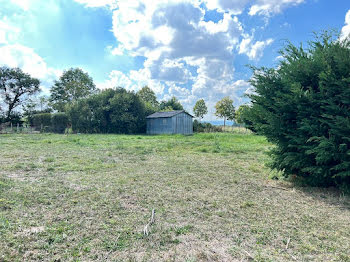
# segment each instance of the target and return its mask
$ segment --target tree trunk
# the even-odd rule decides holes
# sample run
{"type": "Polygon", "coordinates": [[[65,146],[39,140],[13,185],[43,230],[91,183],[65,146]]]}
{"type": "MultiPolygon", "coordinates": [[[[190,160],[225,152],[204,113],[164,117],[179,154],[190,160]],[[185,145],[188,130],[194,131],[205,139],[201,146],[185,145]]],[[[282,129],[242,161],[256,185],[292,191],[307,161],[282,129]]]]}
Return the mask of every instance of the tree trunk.
{"type": "Polygon", "coordinates": [[[224,129],[225,127],[226,118],[224,116],[224,129]]]}

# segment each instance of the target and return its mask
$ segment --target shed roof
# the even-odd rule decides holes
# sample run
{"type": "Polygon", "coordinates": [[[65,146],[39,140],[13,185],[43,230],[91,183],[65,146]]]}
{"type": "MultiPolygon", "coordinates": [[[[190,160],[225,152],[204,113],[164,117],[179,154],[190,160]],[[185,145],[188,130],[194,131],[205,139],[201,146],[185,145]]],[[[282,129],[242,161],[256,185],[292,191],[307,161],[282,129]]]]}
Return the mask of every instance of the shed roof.
{"type": "Polygon", "coordinates": [[[183,112],[191,116],[192,117],[193,117],[192,115],[188,113],[184,110],[176,110],[178,111],[174,111],[158,112],[154,113],[146,117],[147,118],[165,118],[172,117],[183,112]]]}

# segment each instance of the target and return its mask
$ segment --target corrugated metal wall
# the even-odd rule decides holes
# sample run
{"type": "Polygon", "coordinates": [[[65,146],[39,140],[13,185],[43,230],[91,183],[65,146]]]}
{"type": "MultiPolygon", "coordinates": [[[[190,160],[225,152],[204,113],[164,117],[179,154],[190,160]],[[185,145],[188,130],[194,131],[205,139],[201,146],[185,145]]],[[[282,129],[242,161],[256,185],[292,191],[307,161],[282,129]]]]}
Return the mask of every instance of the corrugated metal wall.
{"type": "Polygon", "coordinates": [[[172,124],[172,119],[170,118],[150,118],[152,119],[147,119],[147,134],[171,134],[173,133],[172,124]]]}
{"type": "Polygon", "coordinates": [[[181,113],[169,118],[153,118],[147,119],[147,134],[183,134],[188,135],[193,134],[193,122],[192,117],[185,113],[181,113]]]}

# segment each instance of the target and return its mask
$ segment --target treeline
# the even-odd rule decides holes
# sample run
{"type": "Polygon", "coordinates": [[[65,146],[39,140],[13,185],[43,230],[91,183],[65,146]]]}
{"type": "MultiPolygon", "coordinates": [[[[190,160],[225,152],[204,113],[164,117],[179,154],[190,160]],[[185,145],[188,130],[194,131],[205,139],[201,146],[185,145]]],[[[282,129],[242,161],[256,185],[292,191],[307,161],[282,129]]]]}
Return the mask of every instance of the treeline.
{"type": "Polygon", "coordinates": [[[40,92],[40,81],[23,72],[20,68],[0,67],[0,123],[10,123],[14,125],[21,124],[33,126],[38,130],[46,132],[56,132],[61,133],[69,131],[87,133],[144,133],[146,126],[146,116],[157,111],[184,110],[182,104],[174,97],[166,101],[158,101],[154,92],[147,85],[137,92],[129,91],[120,87],[101,91],[97,89],[91,77],[85,72],[78,68],[73,68],[66,70],[50,89],[50,96],[35,98],[40,92]]]}
{"type": "MultiPolygon", "coordinates": [[[[66,131],[85,133],[123,133],[128,134],[145,132],[146,126],[146,116],[158,111],[184,110],[183,106],[175,97],[159,102],[153,90],[146,86],[137,92],[129,91],[120,87],[104,90],[97,90],[92,78],[85,72],[78,68],[73,68],[66,70],[50,89],[50,93],[48,97],[43,96],[36,98],[40,91],[40,81],[23,72],[20,68],[0,67],[0,92],[1,96],[0,113],[0,123],[22,124],[33,126],[39,131],[61,133],[66,131]]],[[[224,126],[227,120],[233,120],[235,116],[235,110],[232,99],[225,97],[216,104],[216,116],[224,119],[224,126]]],[[[194,115],[201,120],[208,112],[204,99],[199,99],[193,109],[194,115]]],[[[200,133],[204,130],[217,130],[212,125],[200,123],[194,124],[200,133]]]]}

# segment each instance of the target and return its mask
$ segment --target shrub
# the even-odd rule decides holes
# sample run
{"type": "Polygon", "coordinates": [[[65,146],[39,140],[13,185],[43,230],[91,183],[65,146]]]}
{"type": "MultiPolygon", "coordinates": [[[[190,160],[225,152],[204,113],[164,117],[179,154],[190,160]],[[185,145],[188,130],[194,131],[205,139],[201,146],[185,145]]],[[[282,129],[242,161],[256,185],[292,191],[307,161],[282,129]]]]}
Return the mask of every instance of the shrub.
{"type": "Polygon", "coordinates": [[[75,132],[88,133],[123,133],[127,134],[136,133],[144,133],[146,128],[145,109],[144,104],[136,94],[121,88],[115,89],[107,89],[98,94],[90,96],[89,98],[79,100],[67,108],[67,113],[71,122],[73,131],[75,132]]]}
{"type": "Polygon", "coordinates": [[[32,116],[32,120],[31,120],[33,125],[37,130],[41,130],[46,129],[44,130],[50,131],[47,129],[50,129],[51,125],[51,113],[43,113],[41,114],[35,114],[32,116]]]}
{"type": "Polygon", "coordinates": [[[195,133],[204,133],[217,132],[221,132],[223,131],[221,127],[216,126],[209,123],[201,123],[200,121],[196,120],[194,120],[193,125],[193,129],[195,133]]]}
{"type": "Polygon", "coordinates": [[[58,133],[64,133],[66,128],[67,128],[69,123],[68,116],[64,113],[55,113],[57,114],[53,114],[51,120],[52,131],[58,133]]]}
{"type": "Polygon", "coordinates": [[[255,93],[250,95],[253,105],[252,109],[255,113],[253,124],[256,130],[267,137],[269,141],[273,142],[276,146],[272,152],[273,162],[272,167],[282,171],[286,176],[293,175],[300,176],[307,184],[322,186],[329,186],[336,185],[341,186],[350,184],[350,61],[350,40],[339,41],[338,38],[326,33],[310,43],[307,50],[290,44],[281,52],[284,58],[276,69],[262,68],[254,68],[254,74],[251,83],[255,89],[255,93]]]}

